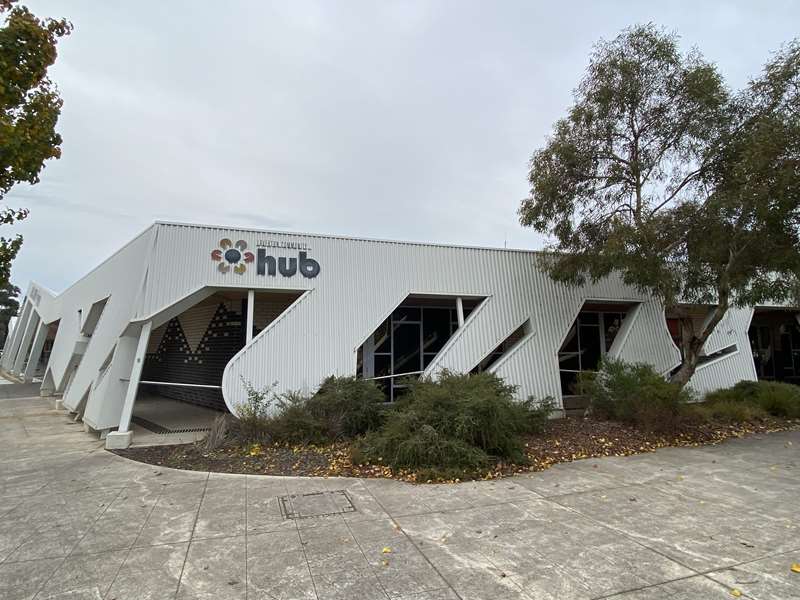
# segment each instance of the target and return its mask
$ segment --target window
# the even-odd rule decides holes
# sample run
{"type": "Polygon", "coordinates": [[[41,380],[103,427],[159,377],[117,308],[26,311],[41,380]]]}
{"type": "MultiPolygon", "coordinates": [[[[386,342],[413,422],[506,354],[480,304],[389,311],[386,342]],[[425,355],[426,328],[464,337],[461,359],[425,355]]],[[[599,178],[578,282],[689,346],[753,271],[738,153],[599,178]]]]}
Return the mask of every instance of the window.
{"type": "Polygon", "coordinates": [[[602,358],[611,348],[621,328],[627,313],[622,311],[601,311],[585,310],[581,311],[570,329],[558,354],[562,395],[571,395],[575,393],[575,386],[579,372],[596,370],[602,358]]]}
{"type": "MultiPolygon", "coordinates": [[[[394,311],[384,322],[380,324],[367,342],[359,350],[357,357],[357,371],[361,376],[374,379],[384,390],[389,401],[395,401],[406,387],[402,375],[417,376],[428,367],[458,328],[455,298],[422,298],[417,300],[409,298],[394,311]]],[[[480,301],[478,299],[464,299],[465,319],[480,301]]]]}
{"type": "Polygon", "coordinates": [[[479,373],[487,370],[521,341],[531,330],[530,320],[527,320],[517,328],[499,345],[471,371],[473,373],[479,373]]]}

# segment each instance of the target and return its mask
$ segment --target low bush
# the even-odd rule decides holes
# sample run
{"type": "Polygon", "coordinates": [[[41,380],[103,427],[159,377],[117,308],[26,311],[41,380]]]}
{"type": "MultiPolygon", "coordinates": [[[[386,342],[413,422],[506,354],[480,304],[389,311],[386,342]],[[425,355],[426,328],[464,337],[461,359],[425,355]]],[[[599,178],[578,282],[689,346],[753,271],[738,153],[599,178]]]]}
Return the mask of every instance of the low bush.
{"type": "Polygon", "coordinates": [[[712,401],[705,401],[692,406],[699,419],[705,421],[731,423],[750,423],[761,421],[767,417],[767,412],[763,410],[760,406],[754,403],[737,401],[728,399],[721,399],[712,401]]]}
{"type": "Polygon", "coordinates": [[[383,407],[385,398],[383,393],[374,382],[353,377],[329,377],[324,380],[316,394],[307,400],[306,409],[321,426],[327,439],[353,438],[378,428],[383,422],[383,407]]]}
{"type": "Polygon", "coordinates": [[[294,443],[328,443],[362,435],[380,426],[383,418],[382,405],[384,401],[383,393],[373,382],[353,377],[330,377],[324,381],[315,395],[305,396],[298,393],[274,394],[274,385],[260,390],[244,381],[247,398],[237,409],[236,429],[240,442],[248,444],[279,442],[294,443]]]}
{"type": "Polygon", "coordinates": [[[498,376],[487,373],[468,375],[443,372],[437,381],[429,379],[411,382],[407,393],[388,414],[382,428],[366,436],[355,450],[354,460],[358,462],[382,463],[397,469],[410,469],[437,477],[455,477],[487,467],[493,457],[522,463],[526,460],[520,434],[542,430],[551,407],[548,402],[540,406],[531,401],[520,403],[514,400],[515,386],[506,385],[498,376]]]}
{"type": "Polygon", "coordinates": [[[733,387],[715,391],[706,395],[705,402],[711,404],[721,402],[744,404],[758,407],[772,416],[783,418],[800,418],[800,386],[778,382],[762,381],[741,381],[733,387]]]}
{"type": "Polygon", "coordinates": [[[249,444],[270,442],[272,435],[271,427],[279,398],[273,391],[274,385],[261,389],[257,389],[248,382],[243,381],[246,392],[246,400],[236,406],[236,420],[231,428],[233,435],[243,442],[249,444]]]}
{"type": "Polygon", "coordinates": [[[692,400],[691,391],[669,382],[649,365],[642,363],[629,363],[616,359],[603,359],[597,372],[583,372],[578,375],[578,392],[587,396],[593,413],[598,417],[628,423],[650,431],[659,432],[673,431],[692,418],[692,411],[687,410],[687,403],[692,400]]]}

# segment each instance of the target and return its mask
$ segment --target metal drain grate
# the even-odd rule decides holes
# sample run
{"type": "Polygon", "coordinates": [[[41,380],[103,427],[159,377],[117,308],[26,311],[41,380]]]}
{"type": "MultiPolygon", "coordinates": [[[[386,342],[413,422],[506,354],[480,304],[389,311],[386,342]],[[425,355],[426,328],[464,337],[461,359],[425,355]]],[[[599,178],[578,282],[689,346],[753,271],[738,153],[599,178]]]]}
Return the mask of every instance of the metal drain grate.
{"type": "Polygon", "coordinates": [[[175,433],[187,433],[209,431],[210,427],[191,427],[174,429],[170,429],[148,420],[137,416],[132,416],[131,419],[133,423],[137,424],[154,433],[163,435],[175,433]]]}
{"type": "Polygon", "coordinates": [[[357,511],[345,490],[335,490],[302,494],[281,496],[279,502],[281,511],[285,519],[301,519],[323,517],[353,512],[357,511]]]}

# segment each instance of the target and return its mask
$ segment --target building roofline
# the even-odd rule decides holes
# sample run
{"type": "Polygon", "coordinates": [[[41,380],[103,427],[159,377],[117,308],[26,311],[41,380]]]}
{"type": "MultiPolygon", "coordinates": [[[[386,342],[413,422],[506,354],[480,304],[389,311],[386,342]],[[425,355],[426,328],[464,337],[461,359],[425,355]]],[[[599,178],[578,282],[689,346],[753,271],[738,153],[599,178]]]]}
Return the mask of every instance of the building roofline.
{"type": "Polygon", "coordinates": [[[438,243],[391,239],[386,239],[357,236],[351,236],[282,230],[223,225],[214,225],[202,223],[174,221],[156,220],[153,225],[160,225],[190,227],[221,230],[235,230],[266,234],[301,236],[312,238],[391,244],[452,249],[461,249],[491,251],[515,253],[523,253],[536,255],[547,254],[543,251],[519,248],[506,248],[486,246],[438,243]]]}

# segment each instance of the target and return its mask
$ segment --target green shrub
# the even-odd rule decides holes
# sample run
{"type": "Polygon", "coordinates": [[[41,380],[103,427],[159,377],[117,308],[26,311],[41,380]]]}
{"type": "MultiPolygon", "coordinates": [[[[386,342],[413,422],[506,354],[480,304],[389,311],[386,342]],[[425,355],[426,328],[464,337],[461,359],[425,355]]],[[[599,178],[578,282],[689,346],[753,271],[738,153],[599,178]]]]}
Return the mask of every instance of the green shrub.
{"type": "Polygon", "coordinates": [[[272,439],[271,425],[280,399],[274,392],[275,383],[262,389],[257,389],[248,382],[243,380],[246,393],[246,400],[236,406],[235,415],[238,419],[232,424],[231,431],[241,442],[250,444],[259,443],[269,443],[272,439]]]}
{"type": "Polygon", "coordinates": [[[750,402],[745,402],[729,399],[717,399],[712,401],[706,401],[697,404],[693,407],[699,418],[705,421],[711,421],[731,423],[750,423],[763,420],[768,414],[758,404],[750,402]]]}
{"type": "Polygon", "coordinates": [[[776,417],[787,418],[800,418],[800,386],[778,382],[764,381],[741,381],[731,388],[714,391],[706,395],[705,399],[707,403],[725,401],[741,403],[746,403],[757,406],[767,413],[776,417]]]}
{"type": "Polygon", "coordinates": [[[523,420],[522,430],[524,433],[535,434],[542,433],[544,430],[556,405],[554,398],[548,395],[541,401],[531,397],[521,403],[521,408],[520,415],[523,420]]]}
{"type": "Polygon", "coordinates": [[[383,420],[383,407],[385,398],[383,393],[374,382],[354,377],[331,377],[324,380],[316,394],[308,399],[306,405],[307,410],[323,429],[325,438],[332,440],[344,438],[352,438],[366,433],[379,427],[383,420]]]}
{"type": "Polygon", "coordinates": [[[578,375],[578,391],[588,397],[593,413],[599,417],[629,423],[650,431],[662,432],[675,430],[691,418],[691,411],[686,409],[686,404],[693,399],[690,391],[668,381],[648,364],[640,363],[629,363],[616,359],[603,359],[597,372],[583,372],[578,375]]]}
{"type": "Polygon", "coordinates": [[[383,394],[374,382],[350,377],[331,377],[324,380],[316,394],[310,397],[294,392],[281,395],[273,393],[274,385],[260,390],[244,381],[248,399],[237,408],[238,423],[236,427],[239,440],[247,444],[276,442],[299,443],[328,443],[361,435],[380,426],[383,418],[382,405],[384,401],[383,394]]]}
{"type": "Polygon", "coordinates": [[[383,463],[392,467],[419,470],[446,477],[458,472],[475,471],[486,467],[492,457],[522,462],[526,461],[520,434],[541,430],[551,408],[550,404],[536,406],[533,401],[519,403],[514,400],[515,386],[506,385],[500,377],[487,373],[468,375],[443,372],[438,380],[423,380],[410,383],[408,391],[387,416],[383,427],[367,436],[358,447],[354,457],[361,462],[383,463]]]}

